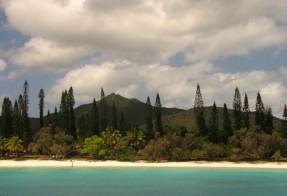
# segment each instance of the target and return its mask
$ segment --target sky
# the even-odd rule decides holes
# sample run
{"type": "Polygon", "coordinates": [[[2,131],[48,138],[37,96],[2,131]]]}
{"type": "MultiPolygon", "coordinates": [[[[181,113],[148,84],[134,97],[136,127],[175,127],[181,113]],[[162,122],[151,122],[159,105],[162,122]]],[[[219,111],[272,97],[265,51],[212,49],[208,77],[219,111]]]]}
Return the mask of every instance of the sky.
{"type": "Polygon", "coordinates": [[[57,106],[58,109],[62,91],[72,86],[75,94],[76,106],[92,102],[93,98],[99,101],[101,86],[107,95],[113,92],[129,98],[137,98],[144,103],[149,95],[153,103],[158,92],[160,96],[163,107],[193,108],[197,82],[200,86],[205,106],[211,106],[215,100],[217,105],[222,107],[225,102],[231,109],[235,88],[238,87],[243,101],[245,92],[247,93],[251,111],[255,110],[256,94],[260,92],[264,105],[272,107],[274,116],[282,117],[284,105],[287,101],[287,0],[268,1],[252,0],[200,0],[90,0],[0,0],[0,105],[6,95],[14,102],[22,92],[25,80],[29,82],[30,116],[39,117],[39,101],[38,94],[41,88],[45,91],[45,114],[49,109],[52,113],[57,106]]]}

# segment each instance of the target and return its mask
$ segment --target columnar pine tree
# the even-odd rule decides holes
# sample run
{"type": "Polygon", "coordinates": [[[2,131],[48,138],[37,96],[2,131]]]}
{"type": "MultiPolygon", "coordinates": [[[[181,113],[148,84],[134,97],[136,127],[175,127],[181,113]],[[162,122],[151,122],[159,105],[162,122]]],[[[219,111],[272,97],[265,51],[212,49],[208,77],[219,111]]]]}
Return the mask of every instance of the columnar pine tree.
{"type": "Polygon", "coordinates": [[[13,115],[12,126],[13,133],[21,139],[23,139],[23,122],[21,114],[21,110],[20,108],[17,100],[15,100],[13,111],[13,115]]]}
{"type": "Polygon", "coordinates": [[[219,126],[218,114],[217,109],[215,101],[214,104],[213,104],[209,120],[209,125],[208,129],[209,133],[208,134],[210,141],[215,142],[219,141],[218,140],[218,136],[217,138],[218,134],[219,126]]]}
{"type": "Polygon", "coordinates": [[[287,104],[284,105],[283,114],[282,126],[281,128],[282,130],[281,129],[282,135],[285,137],[283,138],[287,138],[287,104]]]}
{"type": "Polygon", "coordinates": [[[53,120],[52,121],[55,127],[58,127],[59,125],[59,121],[58,117],[59,119],[58,114],[57,107],[55,107],[54,112],[53,120]]]}
{"type": "Polygon", "coordinates": [[[243,106],[243,110],[242,108],[243,112],[243,127],[247,128],[248,130],[250,127],[250,123],[249,116],[250,110],[248,100],[247,94],[245,92],[245,96],[243,106]]]}
{"type": "Polygon", "coordinates": [[[263,131],[265,127],[265,108],[263,103],[261,97],[260,93],[258,91],[256,104],[255,111],[255,125],[259,126],[263,131]]]}
{"type": "Polygon", "coordinates": [[[163,129],[161,115],[162,117],[162,111],[160,97],[158,93],[157,92],[156,99],[154,108],[155,118],[155,124],[156,132],[159,132],[162,137],[164,135],[164,131],[163,129]]]}
{"type": "Polygon", "coordinates": [[[272,108],[269,106],[266,107],[265,121],[265,125],[264,129],[265,133],[270,134],[272,134],[273,130],[273,119],[272,108]]]}
{"type": "Polygon", "coordinates": [[[12,108],[12,104],[9,98],[8,97],[4,97],[2,105],[1,120],[1,129],[0,136],[5,137],[7,138],[12,136],[12,117],[13,113],[12,108]]]}
{"type": "Polygon", "coordinates": [[[73,138],[73,139],[77,139],[76,128],[75,121],[74,108],[75,102],[73,89],[74,88],[70,87],[68,93],[68,97],[69,113],[69,131],[71,136],[72,134],[73,138]]]}
{"type": "Polygon", "coordinates": [[[224,102],[223,113],[223,129],[225,137],[225,138],[222,139],[226,141],[224,142],[227,142],[229,136],[230,137],[233,133],[233,131],[230,118],[227,107],[227,106],[224,102]]]}
{"type": "Polygon", "coordinates": [[[92,112],[92,118],[91,123],[92,121],[92,130],[93,134],[92,132],[93,135],[98,135],[98,137],[100,133],[99,128],[99,115],[96,101],[97,100],[93,99],[92,112]]]}
{"type": "Polygon", "coordinates": [[[44,118],[43,114],[44,110],[44,102],[45,94],[43,89],[40,89],[40,91],[38,95],[39,99],[39,118],[40,122],[39,124],[40,130],[44,125],[44,118]]]}
{"type": "Polygon", "coordinates": [[[114,101],[113,100],[112,109],[112,126],[114,130],[118,130],[118,124],[117,115],[117,111],[116,106],[114,101]]]}
{"type": "Polygon", "coordinates": [[[59,115],[59,126],[65,129],[68,134],[69,132],[69,105],[68,94],[67,90],[63,91],[62,93],[60,106],[59,115]]]}
{"type": "Polygon", "coordinates": [[[48,109],[46,120],[46,124],[45,122],[46,126],[48,126],[53,123],[52,122],[50,111],[48,109]]]}
{"type": "Polygon", "coordinates": [[[105,95],[103,88],[101,88],[101,98],[99,107],[100,111],[100,133],[106,129],[107,127],[107,105],[105,95]]]}
{"type": "Polygon", "coordinates": [[[239,130],[242,126],[242,117],[241,112],[242,106],[241,97],[238,87],[236,87],[233,101],[233,108],[234,116],[235,130],[239,130]]]}
{"type": "Polygon", "coordinates": [[[194,109],[196,120],[199,131],[199,132],[202,136],[206,136],[207,134],[207,129],[204,117],[204,105],[202,95],[201,93],[199,84],[197,84],[196,94],[195,98],[194,109]]]}
{"type": "Polygon", "coordinates": [[[29,85],[27,81],[28,80],[26,80],[23,86],[23,118],[25,137],[24,139],[27,146],[28,145],[32,139],[32,132],[30,127],[29,114],[28,115],[29,107],[29,85]]]}
{"type": "Polygon", "coordinates": [[[148,141],[154,138],[153,123],[153,111],[152,113],[153,108],[151,104],[151,102],[149,97],[148,95],[147,100],[145,106],[145,116],[146,126],[146,130],[147,132],[146,137],[148,141]]]}

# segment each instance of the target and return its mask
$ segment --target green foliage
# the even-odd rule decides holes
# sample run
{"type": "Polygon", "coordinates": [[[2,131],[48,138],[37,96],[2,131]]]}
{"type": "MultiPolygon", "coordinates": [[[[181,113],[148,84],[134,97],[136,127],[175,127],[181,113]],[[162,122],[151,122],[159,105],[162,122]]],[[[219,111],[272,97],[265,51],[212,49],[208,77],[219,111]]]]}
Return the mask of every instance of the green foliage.
{"type": "Polygon", "coordinates": [[[28,150],[35,154],[56,155],[61,155],[65,156],[68,152],[72,150],[72,146],[73,138],[71,135],[66,134],[64,130],[63,129],[58,127],[54,130],[53,131],[51,127],[42,127],[35,135],[34,133],[33,142],[28,146],[28,150]]]}
{"type": "Polygon", "coordinates": [[[102,132],[102,137],[105,143],[109,148],[113,148],[117,143],[120,139],[121,138],[121,134],[120,134],[119,130],[114,130],[113,127],[109,126],[106,130],[102,132]]]}
{"type": "Polygon", "coordinates": [[[135,149],[131,147],[129,142],[126,138],[122,138],[115,146],[114,148],[114,152],[116,160],[123,161],[134,161],[138,159],[137,155],[137,151],[133,150],[135,149]]]}
{"type": "Polygon", "coordinates": [[[204,142],[201,149],[197,149],[193,151],[192,152],[192,157],[193,159],[206,160],[213,160],[217,158],[224,157],[225,154],[224,149],[224,148],[218,145],[211,142],[204,142]]]}
{"type": "Polygon", "coordinates": [[[20,151],[21,153],[24,149],[23,142],[18,136],[14,136],[10,138],[7,141],[7,150],[11,151],[9,152],[13,152],[15,153],[15,157],[19,157],[20,155],[20,151]]]}
{"type": "Polygon", "coordinates": [[[281,152],[285,150],[287,145],[287,141],[284,139],[282,139],[279,133],[275,132],[271,135],[260,132],[259,132],[255,129],[243,129],[235,131],[234,135],[230,137],[229,142],[232,148],[232,151],[230,159],[233,160],[256,160],[269,159],[273,156],[276,151],[280,150],[281,152]]]}
{"type": "Polygon", "coordinates": [[[145,139],[144,139],[145,137],[143,131],[136,129],[138,128],[135,128],[131,129],[131,130],[127,132],[127,136],[126,137],[129,145],[136,151],[137,151],[142,148],[143,148],[145,143],[145,139]]]}
{"type": "Polygon", "coordinates": [[[82,150],[82,153],[86,153],[90,155],[91,156],[96,159],[100,159],[104,157],[108,152],[108,148],[103,138],[100,137],[96,135],[94,135],[94,136],[86,138],[84,142],[84,146],[82,150]]]}
{"type": "Polygon", "coordinates": [[[141,152],[141,157],[145,160],[151,161],[155,161],[168,160],[169,158],[169,152],[170,142],[167,138],[161,137],[162,138],[150,140],[149,142],[141,152]]]}
{"type": "Polygon", "coordinates": [[[7,139],[4,137],[0,136],[0,148],[1,156],[4,157],[5,155],[5,153],[7,149],[7,139]]]}

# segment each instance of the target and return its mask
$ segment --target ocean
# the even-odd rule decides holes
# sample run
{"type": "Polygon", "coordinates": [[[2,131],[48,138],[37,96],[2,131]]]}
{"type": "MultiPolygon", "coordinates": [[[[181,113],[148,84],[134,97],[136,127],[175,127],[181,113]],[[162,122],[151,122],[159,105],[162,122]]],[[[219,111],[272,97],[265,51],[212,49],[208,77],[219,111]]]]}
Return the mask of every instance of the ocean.
{"type": "Polygon", "coordinates": [[[287,170],[255,169],[207,169],[185,168],[181,169],[169,168],[69,168],[45,169],[41,168],[37,169],[18,168],[12,169],[0,169],[0,196],[18,195],[37,196],[51,195],[55,196],[59,195],[78,196],[90,195],[105,196],[123,195],[126,196],[143,196],[154,195],[158,196],[213,195],[243,195],[241,196],[256,195],[260,196],[269,195],[287,195],[287,170]]]}

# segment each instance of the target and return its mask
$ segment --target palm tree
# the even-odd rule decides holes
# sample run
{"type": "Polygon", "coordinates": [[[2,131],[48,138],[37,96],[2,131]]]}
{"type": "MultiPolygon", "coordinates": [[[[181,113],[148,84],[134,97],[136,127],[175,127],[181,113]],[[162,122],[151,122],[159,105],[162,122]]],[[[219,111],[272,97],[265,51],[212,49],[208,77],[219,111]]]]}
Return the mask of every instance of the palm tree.
{"type": "Polygon", "coordinates": [[[118,130],[114,130],[112,126],[109,126],[106,130],[102,132],[102,137],[107,145],[108,146],[111,148],[116,145],[116,143],[120,140],[121,136],[120,131],[118,130]]]}
{"type": "Polygon", "coordinates": [[[141,147],[144,145],[145,141],[145,136],[143,132],[144,131],[141,131],[135,128],[131,129],[131,130],[127,132],[127,136],[126,136],[128,141],[129,141],[131,147],[135,149],[136,151],[141,147]]]}
{"type": "Polygon", "coordinates": [[[22,144],[24,142],[17,136],[13,136],[13,137],[8,139],[7,145],[7,149],[10,151],[15,153],[15,157],[19,157],[21,151],[23,151],[24,147],[22,144]]]}

